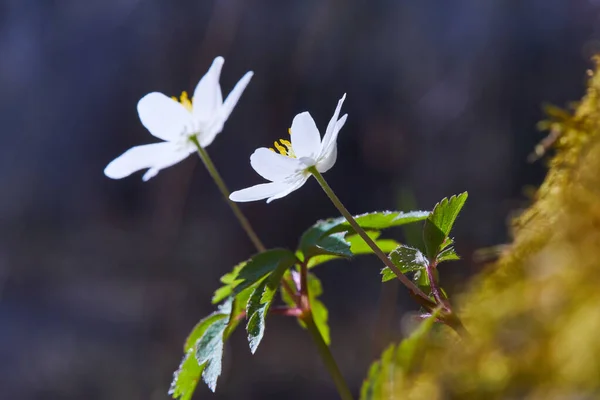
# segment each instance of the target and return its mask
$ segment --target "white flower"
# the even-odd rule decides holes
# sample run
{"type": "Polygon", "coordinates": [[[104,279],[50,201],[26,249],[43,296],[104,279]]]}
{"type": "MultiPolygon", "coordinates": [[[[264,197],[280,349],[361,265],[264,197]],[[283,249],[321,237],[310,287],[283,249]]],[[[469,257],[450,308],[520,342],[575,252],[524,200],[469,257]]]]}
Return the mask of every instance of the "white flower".
{"type": "Polygon", "coordinates": [[[202,147],[208,147],[222,130],[225,123],[253,75],[253,72],[247,72],[235,86],[227,98],[223,102],[219,79],[224,60],[222,57],[216,57],[207,73],[203,76],[196,87],[191,102],[184,91],[178,102],[176,98],[170,98],[161,93],[155,92],[146,95],[138,103],[137,107],[140,120],[152,135],[164,141],[163,142],[133,147],[107,165],[103,173],[110,178],[120,179],[142,169],[148,169],[142,179],[146,181],[155,176],[159,171],[183,160],[197,149],[191,140],[194,136],[202,147]]]}
{"type": "Polygon", "coordinates": [[[259,175],[272,182],[257,185],[234,192],[230,195],[230,199],[237,202],[246,202],[267,199],[267,203],[285,196],[301,187],[312,174],[307,169],[314,167],[321,173],[328,171],[335,163],[337,156],[337,137],[347,118],[347,114],[338,119],[346,94],[338,101],[338,105],[327,127],[322,142],[320,134],[313,119],[307,111],[295,116],[290,129],[291,142],[283,139],[274,143],[277,152],[273,149],[259,148],[250,157],[251,166],[259,175]]]}

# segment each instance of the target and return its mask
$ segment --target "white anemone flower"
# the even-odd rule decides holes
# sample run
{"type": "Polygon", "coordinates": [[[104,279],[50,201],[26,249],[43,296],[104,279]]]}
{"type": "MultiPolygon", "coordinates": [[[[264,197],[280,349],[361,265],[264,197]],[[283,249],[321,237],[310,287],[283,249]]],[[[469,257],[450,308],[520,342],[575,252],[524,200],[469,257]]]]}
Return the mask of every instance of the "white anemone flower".
{"type": "Polygon", "coordinates": [[[179,100],[175,97],[171,98],[159,92],[149,93],[138,102],[137,109],[141,122],[152,135],[164,141],[162,142],[132,147],[107,165],[104,171],[105,175],[113,179],[120,179],[126,177],[139,170],[148,169],[142,178],[144,182],[155,176],[158,172],[183,160],[197,150],[193,141],[194,137],[203,148],[209,146],[220,132],[254,73],[248,71],[235,86],[227,98],[223,101],[219,80],[224,61],[223,57],[216,57],[207,72],[197,84],[191,102],[186,92],[183,92],[179,100]]]}
{"type": "Polygon", "coordinates": [[[275,149],[259,148],[250,157],[251,166],[260,175],[271,182],[257,185],[234,192],[230,195],[230,199],[237,202],[246,202],[267,199],[267,203],[283,197],[300,188],[308,179],[311,175],[309,168],[313,167],[322,174],[332,168],[337,158],[337,137],[347,118],[347,113],[338,119],[346,94],[339,101],[322,139],[314,120],[308,112],[303,112],[295,116],[290,129],[291,141],[282,139],[274,143],[275,149]]]}

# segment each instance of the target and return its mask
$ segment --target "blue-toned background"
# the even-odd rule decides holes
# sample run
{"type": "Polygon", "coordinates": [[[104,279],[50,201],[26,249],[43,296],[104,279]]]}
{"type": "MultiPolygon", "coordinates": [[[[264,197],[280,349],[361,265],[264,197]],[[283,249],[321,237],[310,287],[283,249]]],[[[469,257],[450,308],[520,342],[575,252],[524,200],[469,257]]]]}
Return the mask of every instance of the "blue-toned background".
{"type": "MultiPolygon", "coordinates": [[[[139,122],[135,104],[144,94],[157,90],[174,96],[193,88],[217,54],[226,58],[221,81],[225,94],[248,69],[256,73],[220,137],[208,149],[230,187],[236,190],[262,181],[247,162],[252,150],[285,136],[294,114],[309,109],[323,130],[340,96],[347,91],[348,122],[340,134],[338,164],[325,176],[353,213],[402,207],[431,208],[440,198],[468,189],[470,198],[456,228],[457,246],[465,260],[442,266],[441,277],[450,292],[456,293],[482,265],[472,262],[473,250],[508,241],[507,216],[527,203],[524,187],[541,182],[544,163],[528,164],[526,158],[543,135],[534,129],[544,102],[562,105],[583,95],[586,70],[595,51],[600,50],[600,1],[584,0],[477,1],[339,0],[268,1],[249,0],[187,1],[146,0],[3,0],[0,5],[0,380],[3,399],[165,399],[171,375],[181,359],[184,339],[197,320],[211,312],[210,297],[221,275],[254,252],[204,168],[192,157],[143,184],[140,174],[116,182],[101,173],[107,163],[132,145],[155,142],[139,122]]],[[[392,283],[381,296],[378,260],[367,258],[329,264],[316,271],[325,286],[324,302],[329,305],[334,353],[353,390],[357,391],[368,367],[388,340],[401,336],[401,313],[415,307],[402,288],[395,297],[392,283]],[[381,297],[387,307],[377,307],[381,297]]],[[[241,328],[227,346],[224,371],[216,396],[201,385],[196,398],[235,399],[335,399],[335,390],[309,339],[293,320],[270,318],[265,339],[256,355],[251,357],[241,328]]],[[[269,205],[259,202],[242,206],[268,246],[294,246],[301,232],[318,219],[337,214],[314,180],[298,191],[269,205]]],[[[390,234],[402,240],[402,230],[390,234]]]]}

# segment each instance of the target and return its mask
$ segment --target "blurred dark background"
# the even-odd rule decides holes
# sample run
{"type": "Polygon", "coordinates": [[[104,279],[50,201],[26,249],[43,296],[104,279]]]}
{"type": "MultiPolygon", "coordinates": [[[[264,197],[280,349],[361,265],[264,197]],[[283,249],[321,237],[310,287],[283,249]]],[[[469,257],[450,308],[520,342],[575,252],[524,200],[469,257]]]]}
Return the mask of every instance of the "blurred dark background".
{"type": "MultiPolygon", "coordinates": [[[[143,184],[140,174],[115,182],[102,175],[104,165],[131,146],[156,141],[139,122],[135,103],[152,90],[174,95],[193,88],[217,54],[226,57],[221,83],[226,94],[247,69],[256,73],[220,137],[208,149],[232,190],[262,182],[247,162],[252,150],[285,136],[294,114],[309,109],[323,130],[343,92],[349,93],[344,108],[350,119],[340,134],[338,163],[325,176],[352,212],[413,207],[429,209],[442,197],[468,190],[470,198],[454,232],[463,261],[443,265],[442,279],[449,291],[456,294],[482,266],[471,261],[475,249],[509,241],[506,216],[528,202],[522,191],[544,178],[543,162],[531,165],[525,159],[543,135],[535,130],[543,101],[563,105],[582,96],[591,55],[600,48],[599,24],[600,2],[594,0],[434,1],[387,0],[213,1],[103,0],[1,0],[0,5],[0,177],[3,189],[0,206],[0,386],[4,399],[165,399],[172,374],[181,359],[184,339],[195,323],[213,310],[209,300],[220,276],[254,251],[208,175],[194,156],[143,184]]],[[[307,335],[292,319],[270,318],[265,338],[257,354],[251,357],[241,328],[227,345],[224,371],[215,395],[200,384],[195,398],[244,399],[335,399],[335,390],[307,335]]],[[[316,271],[325,286],[324,302],[329,305],[334,353],[353,389],[357,391],[369,365],[388,339],[400,337],[403,312],[416,309],[402,288],[398,290],[395,313],[380,314],[379,262],[369,257],[329,264],[316,271]]],[[[294,246],[301,232],[318,219],[337,214],[314,180],[298,191],[269,205],[259,202],[242,206],[267,246],[294,246]]],[[[384,295],[393,303],[394,291],[387,288],[384,295]]],[[[403,230],[389,233],[402,240],[403,230]]]]}

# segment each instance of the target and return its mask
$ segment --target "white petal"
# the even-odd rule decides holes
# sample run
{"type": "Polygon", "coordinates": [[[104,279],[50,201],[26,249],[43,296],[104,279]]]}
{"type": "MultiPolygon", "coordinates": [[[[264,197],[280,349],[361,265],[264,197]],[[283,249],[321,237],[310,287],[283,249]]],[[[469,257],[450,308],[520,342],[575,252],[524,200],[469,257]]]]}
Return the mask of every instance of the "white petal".
{"type": "Polygon", "coordinates": [[[259,148],[251,155],[250,160],[251,165],[256,172],[264,178],[271,181],[283,181],[304,168],[304,164],[297,159],[285,156],[265,148],[259,148]]]}
{"type": "Polygon", "coordinates": [[[160,170],[173,165],[183,160],[189,155],[189,151],[168,142],[158,143],[133,147],[107,165],[104,172],[107,177],[114,179],[120,179],[128,176],[137,171],[148,168],[150,170],[142,177],[145,181],[156,175],[160,170]]]}
{"type": "Polygon", "coordinates": [[[247,202],[266,199],[281,193],[285,192],[296,184],[296,182],[289,183],[285,182],[271,182],[269,183],[259,184],[248,188],[232,192],[229,198],[233,201],[238,202],[247,202]]]}
{"type": "Polygon", "coordinates": [[[216,57],[211,66],[205,75],[200,80],[195,89],[193,96],[193,111],[194,117],[201,121],[208,121],[215,116],[222,104],[222,96],[219,81],[221,71],[224,61],[223,57],[216,57]]]}
{"type": "Polygon", "coordinates": [[[332,117],[329,122],[325,133],[323,137],[322,144],[322,148],[326,148],[330,145],[335,126],[337,124],[342,105],[346,97],[345,93],[338,102],[336,109],[332,117]]]}
{"type": "Polygon", "coordinates": [[[339,132],[344,125],[347,119],[347,114],[346,114],[340,118],[335,125],[329,139],[329,143],[325,146],[325,144],[322,148],[319,157],[319,161],[328,158],[330,158],[331,154],[335,151],[337,152],[337,139],[339,132]]]}
{"type": "Polygon", "coordinates": [[[253,75],[253,72],[247,72],[230,93],[218,112],[209,117],[209,122],[197,136],[202,147],[206,147],[212,143],[216,137],[222,130],[225,123],[253,75]]]}
{"type": "Polygon", "coordinates": [[[321,146],[321,141],[320,134],[313,119],[308,112],[304,112],[295,116],[291,128],[291,137],[292,147],[297,158],[306,157],[315,159],[319,153],[321,146]]]}
{"type": "Polygon", "coordinates": [[[330,152],[325,156],[316,164],[316,168],[320,173],[324,173],[331,169],[335,163],[337,158],[337,146],[335,142],[334,143],[330,152]]]}
{"type": "Polygon", "coordinates": [[[218,116],[212,119],[211,124],[202,128],[200,132],[198,132],[197,137],[201,146],[204,148],[208,147],[214,140],[218,134],[222,131],[225,121],[218,116]]]}
{"type": "Polygon", "coordinates": [[[292,192],[298,189],[306,183],[307,179],[308,181],[309,176],[300,176],[297,180],[289,185],[288,188],[268,198],[266,202],[269,203],[273,201],[274,200],[282,198],[286,196],[292,192]]]}
{"type": "Polygon", "coordinates": [[[163,140],[168,141],[175,140],[192,121],[192,115],[183,105],[161,93],[153,92],[143,97],[138,103],[137,108],[140,120],[152,135],[163,140]]]}
{"type": "Polygon", "coordinates": [[[253,72],[249,71],[241,78],[229,94],[225,100],[221,109],[220,113],[223,121],[227,120],[237,103],[242,94],[253,76],[253,72]]]}

